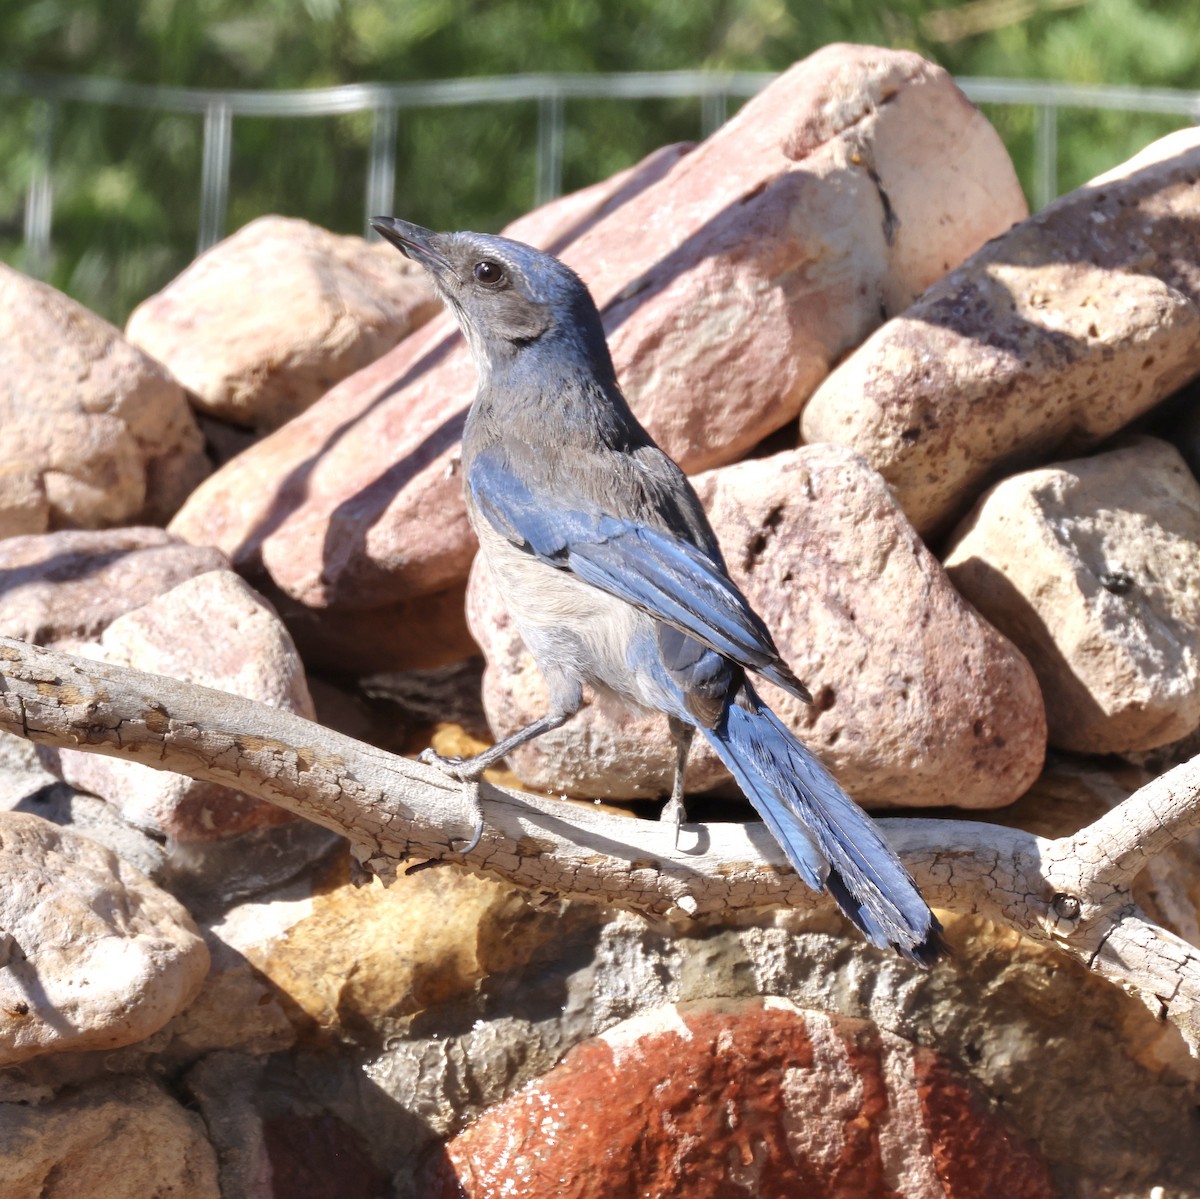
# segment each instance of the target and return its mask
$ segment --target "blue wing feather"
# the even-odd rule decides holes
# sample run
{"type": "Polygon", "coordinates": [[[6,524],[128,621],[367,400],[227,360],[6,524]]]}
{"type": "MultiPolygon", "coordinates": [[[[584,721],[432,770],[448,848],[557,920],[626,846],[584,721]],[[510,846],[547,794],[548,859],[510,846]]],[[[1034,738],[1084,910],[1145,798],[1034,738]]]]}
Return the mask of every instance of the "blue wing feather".
{"type": "Polygon", "coordinates": [[[808,692],[783,664],[767,628],[716,561],[687,541],[642,523],[583,508],[567,509],[543,503],[497,454],[483,452],[473,460],[467,479],[477,510],[509,540],[524,547],[548,564],[570,571],[584,581],[687,633],[718,653],[756,671],[804,700],[808,692]]]}

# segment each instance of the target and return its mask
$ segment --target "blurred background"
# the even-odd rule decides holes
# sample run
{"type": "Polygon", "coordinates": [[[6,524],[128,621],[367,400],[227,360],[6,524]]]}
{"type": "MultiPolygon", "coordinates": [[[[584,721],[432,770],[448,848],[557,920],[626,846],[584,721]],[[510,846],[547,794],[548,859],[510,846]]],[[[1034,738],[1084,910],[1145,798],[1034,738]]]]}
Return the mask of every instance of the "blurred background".
{"type": "Polygon", "coordinates": [[[361,233],[371,206],[432,226],[495,230],[539,201],[601,179],[667,142],[698,139],[776,73],[829,41],[856,41],[917,50],[957,75],[1001,132],[1034,207],[1110,167],[1169,130],[1200,120],[1200,67],[1200,3],[1184,0],[725,0],[700,6],[653,0],[231,0],[5,0],[0,50],[0,259],[48,281],[116,323],[186,266],[198,250],[265,212],[302,217],[334,231],[361,233]],[[384,84],[305,96],[243,93],[384,84]],[[1004,85],[1005,80],[1051,82],[1056,90],[1004,85]]]}

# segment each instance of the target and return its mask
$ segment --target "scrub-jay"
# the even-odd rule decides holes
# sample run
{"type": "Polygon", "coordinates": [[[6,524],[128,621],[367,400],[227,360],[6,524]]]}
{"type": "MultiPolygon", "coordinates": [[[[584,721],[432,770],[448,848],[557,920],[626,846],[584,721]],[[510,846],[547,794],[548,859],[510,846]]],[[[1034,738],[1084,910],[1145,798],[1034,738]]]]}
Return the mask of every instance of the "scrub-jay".
{"type": "Polygon", "coordinates": [[[796,872],[814,890],[827,887],[842,909],[872,942],[922,964],[931,963],[942,948],[941,928],[906,871],[871,821],[762,701],[746,676],[749,670],[808,702],[809,692],[784,663],[766,626],[728,576],[718,543],[691,484],[636,420],[618,385],[598,311],[583,281],[558,259],[517,241],[469,232],[436,233],[390,217],[370,222],[381,235],[427,271],[467,337],[477,370],[479,387],[464,428],[462,462],[467,510],[499,593],[546,680],[550,702],[548,714],[473,759],[437,760],[458,779],[471,780],[523,743],[566,722],[582,705],[584,683],[634,709],[666,713],[677,750],[676,772],[665,818],[681,821],[686,758],[697,729],[707,738],[777,839],[796,872]]]}

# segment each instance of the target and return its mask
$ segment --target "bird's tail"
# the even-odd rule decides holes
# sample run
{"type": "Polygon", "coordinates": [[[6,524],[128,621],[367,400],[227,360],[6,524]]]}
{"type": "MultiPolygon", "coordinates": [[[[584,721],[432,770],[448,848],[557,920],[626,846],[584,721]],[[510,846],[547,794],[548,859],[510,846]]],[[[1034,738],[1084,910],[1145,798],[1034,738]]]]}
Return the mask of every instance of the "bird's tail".
{"type": "Polygon", "coordinates": [[[829,772],[809,753],[747,684],[714,728],[702,730],[780,844],[793,867],[809,886],[818,891],[827,887],[843,911],[877,947],[891,947],[914,962],[929,966],[944,949],[941,927],[893,850],[886,844],[873,821],[849,798],[829,772]]]}

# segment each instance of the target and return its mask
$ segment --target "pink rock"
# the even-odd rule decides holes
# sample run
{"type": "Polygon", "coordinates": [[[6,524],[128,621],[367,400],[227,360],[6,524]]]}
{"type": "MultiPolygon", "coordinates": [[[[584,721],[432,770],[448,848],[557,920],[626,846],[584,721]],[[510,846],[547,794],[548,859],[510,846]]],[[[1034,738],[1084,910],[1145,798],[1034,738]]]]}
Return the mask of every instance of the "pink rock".
{"type": "MultiPolygon", "coordinates": [[[[113,1049],[134,1043],[157,1032],[195,997],[209,968],[209,953],[193,921],[181,904],[112,852],[84,836],[26,812],[0,812],[0,929],[0,1068],[6,1068],[39,1055],[113,1049]]],[[[5,1195],[46,1195],[46,1189],[12,1190],[11,1161],[0,1161],[5,1195]]],[[[0,1160],[7,1155],[8,1136],[0,1138],[0,1160]]]]}
{"type": "Polygon", "coordinates": [[[158,528],[137,527],[96,531],[66,531],[0,540],[0,634],[36,644],[95,638],[118,617],[196,575],[229,566],[223,554],[216,549],[189,544],[158,528]]]}
{"type": "Polygon", "coordinates": [[[203,254],[165,288],[139,305],[127,322],[127,338],[165,364],[190,393],[198,409],[237,425],[272,430],[298,414],[344,377],[369,364],[441,310],[423,270],[398,258],[388,246],[367,244],[362,238],[336,235],[298,218],[260,217],[203,254]]]}
{"type": "MultiPolygon", "coordinates": [[[[733,460],[794,416],[834,362],[952,266],[1027,212],[1010,162],[996,134],[943,71],[911,53],[834,45],[793,67],[660,179],[661,160],[649,161],[607,195],[620,205],[561,251],[588,283],[603,312],[617,367],[634,407],[666,449],[691,471],[733,460]]],[[[194,496],[173,527],[190,540],[214,540],[240,564],[260,559],[279,589],[313,607],[374,607],[451,585],[465,577],[473,551],[455,470],[463,415],[474,391],[474,371],[448,320],[441,319],[335,390],[289,428],[229,465],[194,496]]],[[[529,241],[546,244],[536,222],[519,230],[529,241]]]]}
{"type": "Polygon", "coordinates": [[[10,531],[32,533],[57,528],[96,528],[136,522],[164,523],[210,469],[202,439],[181,388],[162,365],[123,338],[120,331],[53,288],[0,263],[0,476],[15,466],[25,475],[15,505],[23,514],[10,531]]]}
{"type": "Polygon", "coordinates": [[[963,1072],[936,1051],[911,1044],[865,1020],[799,1009],[784,999],[754,999],[660,1007],[572,1048],[558,1066],[491,1110],[447,1145],[446,1156],[429,1171],[423,1192],[433,1199],[538,1199],[551,1195],[581,1199],[629,1195],[722,1199],[814,1195],[853,1199],[1054,1199],[1058,1195],[1045,1160],[963,1072]]]}
{"type": "Polygon", "coordinates": [[[944,531],[990,483],[1020,465],[1027,466],[1090,449],[1200,373],[1200,258],[1195,237],[1185,234],[1200,218],[1200,129],[1190,128],[1164,138],[1122,166],[1069,194],[991,243],[882,328],[822,384],[805,409],[801,424],[804,440],[846,444],[864,455],[887,479],[922,535],[944,531]]]}
{"type": "MultiPolygon", "coordinates": [[[[1024,656],[961,598],[909,524],[881,477],[850,451],[822,444],[707,472],[695,480],[735,580],[771,628],[782,653],[815,696],[811,707],[762,682],[762,695],[859,801],[873,807],[956,806],[987,809],[1011,803],[1031,785],[1041,769],[1046,743],[1046,718],[1036,678],[1024,656]]],[[[662,717],[633,717],[594,706],[511,755],[510,762],[526,784],[575,795],[632,798],[664,795],[670,788],[675,756],[662,717]]],[[[471,630],[487,658],[483,701],[495,734],[502,738],[546,712],[543,680],[479,565],[467,592],[471,630]]],[[[711,750],[698,738],[688,773],[689,791],[701,791],[727,778],[711,750]]]]}
{"type": "MultiPolygon", "coordinates": [[[[475,388],[474,368],[452,318],[444,313],[371,365],[345,381],[302,417],[233,460],[196,492],[172,526],[186,540],[225,547],[238,565],[268,590],[277,589],[308,607],[387,610],[414,596],[440,591],[464,581],[475,549],[455,469],[464,413],[475,388]],[[337,603],[329,589],[331,580],[337,582],[337,603]]],[[[558,199],[517,221],[509,231],[529,242],[558,249],[665,174],[688,147],[674,146],[655,151],[638,165],[580,193],[558,199]]]]}
{"type": "Polygon", "coordinates": [[[1021,647],[1037,673],[1045,699],[1052,745],[1076,752],[1105,754],[1152,750],[1195,733],[1200,723],[1200,486],[1175,448],[1146,436],[1114,450],[1013,475],[987,492],[956,532],[945,566],[955,586],[991,621],[1021,647]]]}
{"type": "Polygon", "coordinates": [[[42,473],[35,467],[15,462],[0,463],[0,540],[15,536],[45,532],[50,526],[50,506],[42,473]]]}
{"type": "MultiPolygon", "coordinates": [[[[64,647],[88,656],[243,696],[313,719],[314,713],[303,668],[293,642],[274,611],[233,572],[225,568],[194,577],[112,622],[97,642],[64,647]]],[[[181,842],[205,841],[295,819],[290,812],[232,789],[128,761],[65,748],[57,753],[63,779],[112,803],[130,823],[181,842]]]]}

